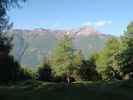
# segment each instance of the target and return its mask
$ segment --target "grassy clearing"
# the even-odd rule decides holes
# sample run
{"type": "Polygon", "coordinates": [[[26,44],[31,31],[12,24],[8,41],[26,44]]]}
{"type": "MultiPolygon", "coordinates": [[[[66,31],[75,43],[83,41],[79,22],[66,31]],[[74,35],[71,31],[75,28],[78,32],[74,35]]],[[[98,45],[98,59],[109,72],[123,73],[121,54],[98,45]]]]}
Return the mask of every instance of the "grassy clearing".
{"type": "Polygon", "coordinates": [[[133,81],[112,81],[104,82],[106,81],[92,82],[78,82],[74,83],[68,88],[62,83],[47,83],[36,81],[28,81],[26,82],[20,83],[16,85],[6,86],[0,86],[0,100],[133,100],[133,94],[132,96],[133,90],[133,81]]]}

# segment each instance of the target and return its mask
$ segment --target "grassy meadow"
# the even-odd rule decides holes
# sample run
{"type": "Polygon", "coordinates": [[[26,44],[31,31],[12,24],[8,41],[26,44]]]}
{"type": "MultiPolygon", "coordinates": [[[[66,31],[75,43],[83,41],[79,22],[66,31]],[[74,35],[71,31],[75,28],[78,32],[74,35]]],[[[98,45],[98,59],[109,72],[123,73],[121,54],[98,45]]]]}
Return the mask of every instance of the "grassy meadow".
{"type": "Polygon", "coordinates": [[[120,100],[133,100],[133,94],[132,96],[133,90],[133,81],[127,80],[129,81],[108,81],[90,82],[79,82],[73,83],[67,88],[64,83],[49,83],[38,81],[29,81],[21,83],[17,83],[16,85],[2,86],[0,88],[0,100],[120,100]]]}

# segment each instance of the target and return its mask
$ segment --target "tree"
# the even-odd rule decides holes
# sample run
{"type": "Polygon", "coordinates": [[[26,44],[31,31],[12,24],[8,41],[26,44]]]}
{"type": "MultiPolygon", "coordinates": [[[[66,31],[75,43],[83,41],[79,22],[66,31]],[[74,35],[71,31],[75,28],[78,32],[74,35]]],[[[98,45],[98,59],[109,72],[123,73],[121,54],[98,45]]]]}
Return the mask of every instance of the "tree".
{"type": "Polygon", "coordinates": [[[0,69],[1,67],[0,72],[0,82],[2,83],[4,83],[2,82],[7,83],[11,81],[16,81],[18,78],[20,69],[19,71],[19,69],[20,67],[18,63],[14,60],[13,56],[10,55],[10,52],[12,48],[12,44],[11,43],[13,38],[8,36],[7,31],[9,30],[12,25],[12,24],[9,23],[9,19],[7,15],[7,10],[8,10],[13,7],[17,7],[19,6],[19,2],[23,2],[26,0],[0,0],[0,69]]]}
{"type": "Polygon", "coordinates": [[[116,63],[115,58],[116,53],[119,51],[120,41],[118,38],[114,37],[110,37],[107,41],[105,48],[101,51],[99,53],[96,60],[96,66],[97,66],[96,68],[98,72],[99,73],[100,73],[103,79],[113,79],[115,76],[116,71],[118,67],[115,63],[116,63]]]}
{"type": "Polygon", "coordinates": [[[45,81],[52,81],[52,71],[50,61],[48,57],[45,57],[43,61],[43,64],[40,66],[39,67],[37,72],[38,74],[38,80],[45,81]]]}
{"type": "Polygon", "coordinates": [[[4,33],[5,31],[9,29],[10,25],[9,23],[9,19],[7,15],[7,10],[11,10],[9,9],[15,7],[20,7],[20,2],[24,2],[27,0],[0,0],[0,34],[4,33]]]}
{"type": "Polygon", "coordinates": [[[92,56],[91,54],[91,58],[90,56],[88,60],[83,60],[81,65],[80,68],[80,76],[82,80],[89,81],[95,81],[99,79],[100,79],[100,77],[97,72],[96,69],[96,58],[97,54],[93,54],[92,56]]]}
{"type": "Polygon", "coordinates": [[[19,80],[20,81],[31,80],[35,80],[36,78],[36,74],[34,70],[35,69],[33,69],[29,67],[24,67],[26,68],[20,68],[19,77],[18,81],[19,80]]]}
{"type": "Polygon", "coordinates": [[[74,49],[73,42],[72,36],[71,38],[69,35],[64,35],[64,36],[59,42],[57,46],[53,51],[53,53],[51,57],[52,61],[51,59],[52,62],[53,72],[55,76],[66,76],[66,79],[69,84],[70,78],[71,77],[76,73],[80,66],[79,67],[79,63],[82,61],[80,61],[80,57],[78,56],[77,51],[78,50],[74,49]]]}
{"type": "Polygon", "coordinates": [[[132,22],[127,26],[127,30],[124,32],[124,36],[121,37],[121,44],[120,49],[116,56],[115,56],[117,63],[116,63],[119,69],[120,74],[124,77],[125,76],[128,74],[129,74],[133,73],[133,22],[132,22]]]}

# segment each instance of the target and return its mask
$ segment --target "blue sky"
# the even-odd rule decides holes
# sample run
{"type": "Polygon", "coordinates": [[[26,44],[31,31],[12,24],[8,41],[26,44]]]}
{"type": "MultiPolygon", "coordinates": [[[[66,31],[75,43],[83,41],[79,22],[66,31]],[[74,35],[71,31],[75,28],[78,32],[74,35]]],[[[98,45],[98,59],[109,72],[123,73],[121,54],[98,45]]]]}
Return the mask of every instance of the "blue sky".
{"type": "Polygon", "coordinates": [[[85,25],[89,25],[94,27],[98,30],[104,33],[108,34],[112,34],[117,36],[121,35],[126,28],[127,24],[131,21],[133,20],[133,8],[132,3],[133,5],[133,0],[28,0],[24,5],[23,3],[23,8],[19,9],[13,9],[9,11],[10,20],[14,22],[14,28],[32,29],[35,28],[50,28],[55,29],[74,28],[81,27],[85,25]]]}

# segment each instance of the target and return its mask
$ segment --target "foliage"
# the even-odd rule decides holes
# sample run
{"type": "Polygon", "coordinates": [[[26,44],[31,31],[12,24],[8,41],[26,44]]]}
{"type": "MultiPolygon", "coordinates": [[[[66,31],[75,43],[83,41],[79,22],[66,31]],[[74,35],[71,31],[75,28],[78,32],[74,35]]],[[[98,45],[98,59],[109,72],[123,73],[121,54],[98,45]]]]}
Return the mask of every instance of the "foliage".
{"type": "Polygon", "coordinates": [[[127,27],[127,29],[124,34],[125,35],[119,38],[113,37],[112,37],[108,39],[106,46],[102,51],[98,53],[98,55],[96,59],[96,66],[98,73],[100,73],[101,74],[103,79],[107,80],[108,79],[121,79],[123,78],[128,79],[133,78],[133,22],[131,22],[127,27]]]}
{"type": "Polygon", "coordinates": [[[88,58],[89,59],[82,59],[82,63],[80,67],[80,72],[79,70],[80,74],[81,80],[88,81],[95,81],[100,79],[100,75],[98,73],[96,69],[96,63],[97,53],[95,53],[91,54],[88,58]]]}
{"type": "Polygon", "coordinates": [[[69,74],[69,76],[74,76],[76,79],[77,71],[79,70],[81,62],[82,57],[80,56],[80,52],[78,52],[75,48],[74,50],[73,41],[72,37],[68,36],[69,35],[64,35],[64,36],[59,42],[57,46],[53,51],[51,58],[53,70],[54,75],[57,76],[63,76],[69,74]]]}
{"type": "Polygon", "coordinates": [[[112,37],[108,39],[106,45],[106,47],[101,51],[99,53],[96,59],[96,66],[98,73],[100,73],[103,79],[112,79],[114,77],[115,73],[115,69],[117,69],[117,66],[115,64],[116,60],[115,62],[116,59],[115,58],[116,53],[119,51],[120,41],[120,40],[115,37],[112,37]]]}
{"type": "Polygon", "coordinates": [[[127,29],[124,34],[125,35],[121,37],[121,44],[120,49],[116,55],[116,57],[115,57],[117,61],[117,63],[116,63],[119,69],[119,71],[123,77],[127,74],[132,74],[133,72],[133,22],[131,22],[127,27],[127,29]]]}
{"type": "Polygon", "coordinates": [[[22,68],[20,69],[19,78],[20,81],[33,80],[37,79],[36,78],[36,74],[34,70],[35,69],[33,69],[29,67],[24,67],[26,68],[22,68]]]}
{"type": "Polygon", "coordinates": [[[0,0],[0,34],[1,34],[6,31],[10,28],[9,19],[7,15],[7,10],[8,10],[13,7],[20,7],[20,2],[24,2],[27,0],[0,0]]]}
{"type": "Polygon", "coordinates": [[[0,72],[0,83],[7,83],[11,81],[15,81],[19,79],[20,66],[17,61],[14,60],[13,56],[10,55],[10,52],[12,48],[12,43],[11,45],[12,39],[12,37],[8,37],[10,36],[6,33],[8,31],[11,26],[11,24],[9,24],[9,19],[7,15],[7,10],[8,10],[12,7],[18,6],[20,1],[26,1],[24,0],[0,0],[0,69],[1,67],[0,72]]]}
{"type": "Polygon", "coordinates": [[[45,57],[45,58],[42,65],[38,67],[38,72],[37,70],[38,76],[38,80],[45,81],[52,81],[52,72],[51,65],[49,59],[50,58],[45,57]]]}
{"type": "Polygon", "coordinates": [[[95,59],[93,58],[88,59],[90,60],[83,60],[81,65],[80,68],[80,76],[82,80],[87,81],[95,81],[99,79],[100,79],[100,77],[97,72],[96,69],[95,59]]]}
{"type": "Polygon", "coordinates": [[[12,56],[5,55],[1,55],[0,58],[0,69],[1,67],[0,72],[0,82],[1,84],[11,82],[17,81],[19,79],[20,65],[16,62],[12,56]]]}

